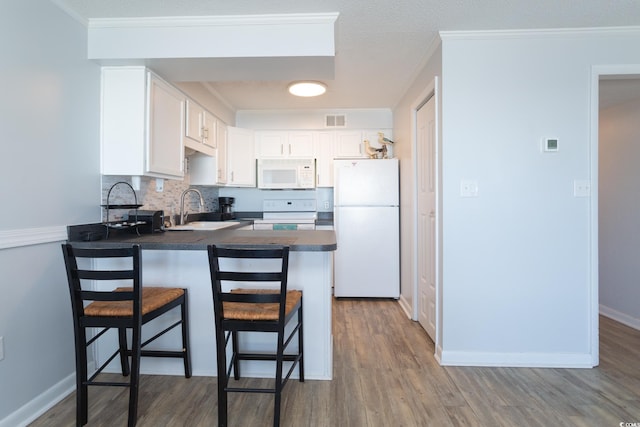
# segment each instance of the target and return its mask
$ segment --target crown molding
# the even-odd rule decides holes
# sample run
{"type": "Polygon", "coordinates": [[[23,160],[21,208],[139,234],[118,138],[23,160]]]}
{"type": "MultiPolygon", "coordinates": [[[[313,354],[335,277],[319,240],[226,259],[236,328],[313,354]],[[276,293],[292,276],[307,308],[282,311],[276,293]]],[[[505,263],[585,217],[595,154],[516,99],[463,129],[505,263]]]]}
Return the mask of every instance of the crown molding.
{"type": "Polygon", "coordinates": [[[591,37],[595,36],[600,37],[628,35],[640,36],[640,26],[623,26],[621,27],[603,27],[569,28],[539,29],[505,30],[460,31],[440,31],[439,34],[442,40],[463,40],[525,38],[536,38],[547,37],[551,38],[564,37],[591,37]]]}
{"type": "Polygon", "coordinates": [[[215,26],[270,25],[295,24],[330,24],[335,23],[339,15],[338,11],[329,13],[291,14],[238,15],[204,16],[187,16],[123,18],[93,18],[89,19],[88,24],[90,29],[107,28],[137,28],[144,27],[148,28],[161,27],[192,27],[215,26]]]}
{"type": "Polygon", "coordinates": [[[89,20],[86,19],[79,14],[72,8],[69,7],[64,1],[60,0],[51,0],[51,2],[65,13],[75,20],[81,24],[86,28],[87,28],[89,24],[89,20]]]}

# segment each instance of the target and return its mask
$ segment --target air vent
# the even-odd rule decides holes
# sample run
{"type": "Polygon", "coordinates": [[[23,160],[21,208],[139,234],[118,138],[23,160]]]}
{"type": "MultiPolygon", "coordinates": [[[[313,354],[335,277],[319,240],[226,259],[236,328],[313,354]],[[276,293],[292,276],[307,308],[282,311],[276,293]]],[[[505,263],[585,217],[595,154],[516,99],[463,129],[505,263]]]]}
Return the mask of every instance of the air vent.
{"type": "Polygon", "coordinates": [[[346,116],[344,115],[326,115],[325,118],[325,127],[330,128],[335,128],[337,127],[342,128],[346,127],[346,116]]]}

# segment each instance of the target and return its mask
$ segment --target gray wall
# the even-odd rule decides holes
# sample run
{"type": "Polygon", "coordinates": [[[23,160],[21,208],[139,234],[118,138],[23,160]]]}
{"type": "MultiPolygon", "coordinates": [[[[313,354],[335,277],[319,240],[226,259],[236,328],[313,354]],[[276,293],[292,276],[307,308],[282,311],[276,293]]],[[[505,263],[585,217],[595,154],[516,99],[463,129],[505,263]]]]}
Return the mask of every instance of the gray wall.
{"type": "Polygon", "coordinates": [[[17,425],[23,416],[34,415],[29,403],[36,398],[52,399],[73,387],[74,369],[72,319],[59,239],[64,238],[64,224],[92,222],[100,220],[99,131],[99,67],[86,59],[86,28],[46,0],[3,0],[0,4],[0,53],[0,134],[2,149],[0,160],[0,191],[3,207],[0,211],[0,238],[3,248],[0,252],[0,336],[4,337],[4,360],[0,361],[0,425],[17,425]],[[32,234],[34,242],[26,243],[25,236],[32,234]]]}
{"type": "Polygon", "coordinates": [[[601,312],[636,328],[640,328],[640,287],[637,282],[640,275],[640,264],[637,259],[640,252],[640,171],[638,167],[640,160],[640,98],[632,101],[605,109],[600,111],[599,153],[599,289],[601,312]]]}
{"type": "Polygon", "coordinates": [[[535,31],[464,34],[443,34],[442,197],[443,203],[443,364],[488,364],[546,366],[588,366],[597,360],[597,312],[594,307],[598,279],[592,276],[594,255],[592,243],[598,236],[590,198],[573,196],[573,180],[594,180],[598,171],[592,169],[593,146],[590,132],[594,125],[590,107],[593,98],[592,71],[595,65],[640,64],[640,32],[632,29],[569,32],[535,31]],[[476,198],[460,198],[460,180],[477,180],[479,191],[476,198]],[[560,149],[555,153],[542,153],[540,143],[543,137],[559,137],[560,149]]]}

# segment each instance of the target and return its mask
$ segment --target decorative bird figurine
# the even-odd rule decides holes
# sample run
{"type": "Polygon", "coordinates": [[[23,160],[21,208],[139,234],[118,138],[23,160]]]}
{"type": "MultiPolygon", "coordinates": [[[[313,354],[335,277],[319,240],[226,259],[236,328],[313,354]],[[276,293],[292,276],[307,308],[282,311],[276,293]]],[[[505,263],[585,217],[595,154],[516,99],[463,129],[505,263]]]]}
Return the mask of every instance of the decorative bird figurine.
{"type": "Polygon", "coordinates": [[[385,137],[383,132],[378,132],[378,142],[382,147],[382,158],[385,159],[389,158],[389,156],[387,146],[395,143],[391,140],[385,137]]]}
{"type": "Polygon", "coordinates": [[[377,159],[378,157],[378,152],[382,152],[382,149],[376,149],[370,146],[370,141],[366,139],[364,141],[365,151],[368,156],[373,159],[377,159]]]}
{"type": "Polygon", "coordinates": [[[381,145],[390,144],[394,144],[394,141],[391,140],[385,137],[383,132],[378,132],[378,143],[381,145]]]}

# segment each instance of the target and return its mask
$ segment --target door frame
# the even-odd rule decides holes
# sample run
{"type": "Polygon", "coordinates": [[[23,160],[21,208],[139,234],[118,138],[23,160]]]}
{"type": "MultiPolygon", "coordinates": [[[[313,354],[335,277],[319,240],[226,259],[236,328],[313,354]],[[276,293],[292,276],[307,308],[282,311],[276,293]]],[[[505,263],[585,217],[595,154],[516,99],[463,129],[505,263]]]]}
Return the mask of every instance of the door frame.
{"type": "Polygon", "coordinates": [[[441,352],[442,330],[442,309],[441,255],[442,251],[441,236],[441,153],[440,126],[440,100],[439,77],[435,75],[433,79],[428,83],[425,88],[410,106],[411,118],[413,173],[413,180],[414,184],[413,193],[414,205],[412,215],[412,227],[414,231],[412,241],[412,286],[413,290],[412,311],[412,320],[417,321],[419,313],[418,300],[418,288],[419,284],[418,273],[418,239],[415,232],[418,228],[417,195],[418,197],[417,174],[418,161],[417,156],[417,111],[433,97],[435,101],[435,145],[434,150],[435,204],[435,263],[436,299],[435,303],[436,309],[436,335],[435,339],[436,357],[439,361],[438,356],[441,352]]]}
{"type": "Polygon", "coordinates": [[[589,271],[590,279],[590,303],[589,329],[592,365],[596,367],[599,363],[599,242],[598,234],[599,228],[598,206],[599,202],[599,155],[599,85],[601,77],[613,75],[640,75],[640,64],[611,64],[607,65],[592,65],[591,70],[591,93],[590,118],[591,122],[590,131],[590,179],[591,191],[589,220],[590,218],[590,267],[589,271]]]}

